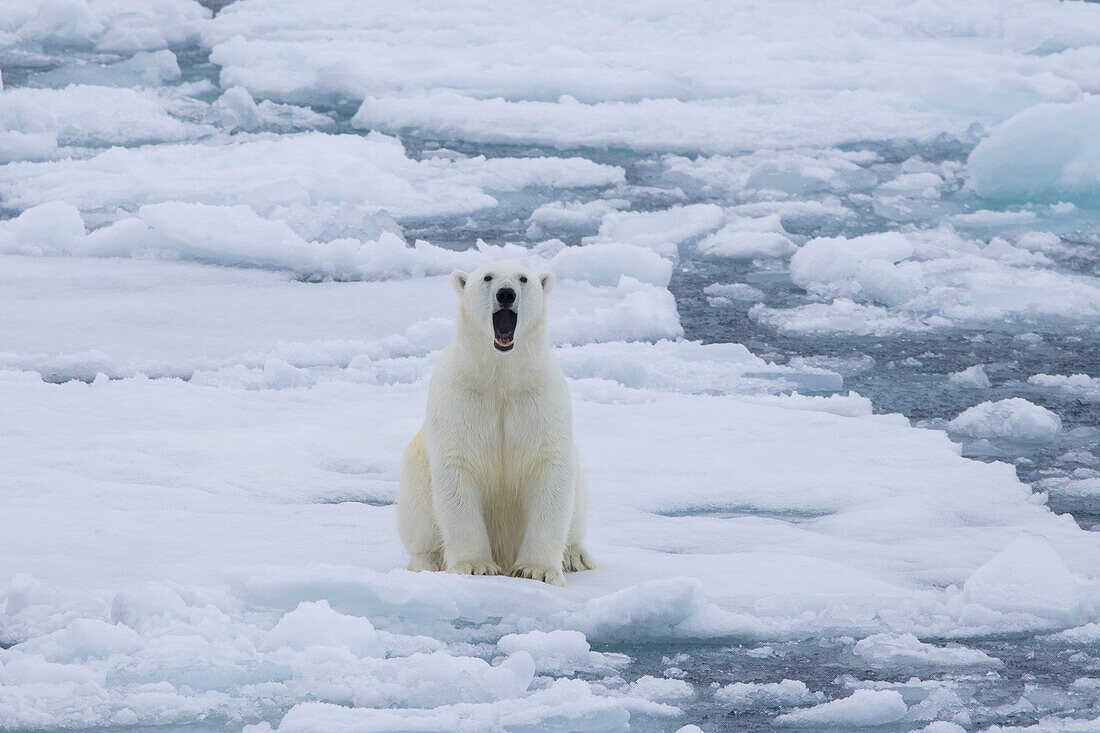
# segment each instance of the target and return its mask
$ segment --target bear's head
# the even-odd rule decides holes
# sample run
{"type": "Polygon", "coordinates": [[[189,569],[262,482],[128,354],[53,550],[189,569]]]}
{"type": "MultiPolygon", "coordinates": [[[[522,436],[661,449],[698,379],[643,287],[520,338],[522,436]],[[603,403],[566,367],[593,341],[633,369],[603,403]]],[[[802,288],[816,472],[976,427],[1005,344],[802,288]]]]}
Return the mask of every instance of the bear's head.
{"type": "Polygon", "coordinates": [[[505,353],[510,351],[518,344],[540,345],[545,339],[545,318],[546,298],[554,282],[553,274],[546,272],[537,275],[518,265],[510,263],[495,263],[481,268],[471,273],[456,270],[451,277],[452,283],[460,297],[459,328],[475,340],[474,348],[489,349],[490,343],[497,352],[505,353]]]}

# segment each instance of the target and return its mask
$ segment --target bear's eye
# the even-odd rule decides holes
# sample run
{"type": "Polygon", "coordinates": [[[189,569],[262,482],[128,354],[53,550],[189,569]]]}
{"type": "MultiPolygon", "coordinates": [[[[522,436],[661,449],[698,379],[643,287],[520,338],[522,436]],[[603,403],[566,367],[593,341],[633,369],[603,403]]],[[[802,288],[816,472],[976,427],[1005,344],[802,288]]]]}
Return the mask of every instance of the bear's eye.
{"type": "Polygon", "coordinates": [[[492,279],[492,275],[485,275],[484,277],[484,281],[487,282],[491,281],[492,279]]]}
{"type": "Polygon", "coordinates": [[[527,277],[525,276],[521,276],[518,280],[522,283],[526,283],[527,281],[527,277]]]}

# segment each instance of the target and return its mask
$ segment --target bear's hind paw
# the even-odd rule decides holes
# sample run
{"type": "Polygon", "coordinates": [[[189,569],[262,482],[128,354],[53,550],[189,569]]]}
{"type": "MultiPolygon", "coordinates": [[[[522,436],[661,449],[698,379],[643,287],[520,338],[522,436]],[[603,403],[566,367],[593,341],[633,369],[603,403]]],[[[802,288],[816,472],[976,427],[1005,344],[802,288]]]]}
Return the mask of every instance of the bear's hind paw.
{"type": "Polygon", "coordinates": [[[581,545],[571,545],[566,547],[563,559],[563,569],[567,572],[575,572],[595,569],[600,566],[592,557],[590,553],[581,545]]]}
{"type": "Polygon", "coordinates": [[[489,576],[502,575],[503,571],[500,566],[494,562],[485,560],[476,560],[472,561],[462,561],[454,563],[447,571],[454,574],[475,575],[489,576]]]}
{"type": "Polygon", "coordinates": [[[561,570],[534,564],[517,564],[510,572],[511,576],[519,578],[525,578],[547,583],[553,585],[562,586],[566,585],[565,577],[561,570]]]}

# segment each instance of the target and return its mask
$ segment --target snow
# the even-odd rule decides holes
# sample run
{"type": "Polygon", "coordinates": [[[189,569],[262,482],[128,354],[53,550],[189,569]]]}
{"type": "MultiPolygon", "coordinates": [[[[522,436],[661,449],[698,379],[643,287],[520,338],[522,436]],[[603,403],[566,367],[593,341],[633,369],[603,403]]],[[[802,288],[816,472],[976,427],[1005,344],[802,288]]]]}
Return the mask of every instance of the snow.
{"type": "Polygon", "coordinates": [[[552,229],[574,231],[590,230],[594,233],[605,215],[612,211],[627,207],[629,202],[622,200],[609,200],[600,199],[592,202],[554,202],[540,206],[533,211],[528,219],[527,235],[533,239],[540,238],[545,230],[552,229]]]}
{"type": "Polygon", "coordinates": [[[774,720],[777,725],[794,726],[837,727],[843,728],[877,726],[892,723],[903,717],[908,710],[900,694],[893,690],[856,690],[851,696],[842,699],[825,702],[810,708],[781,715],[774,720]]]}
{"type": "Polygon", "coordinates": [[[880,335],[901,332],[917,332],[950,325],[990,322],[1012,316],[1073,318],[1100,313],[1100,292],[1093,279],[1040,267],[1032,254],[997,240],[983,247],[946,228],[916,232],[888,232],[850,237],[815,238],[802,246],[790,259],[790,279],[820,301],[783,309],[759,307],[749,315],[786,332],[844,332],[880,335]]]}
{"type": "Polygon", "coordinates": [[[1100,377],[1091,377],[1085,374],[1061,375],[1037,374],[1028,378],[1028,384],[1041,388],[1055,390],[1087,402],[1100,402],[1100,377]]]}
{"type": "Polygon", "coordinates": [[[227,7],[203,30],[225,87],[240,85],[259,96],[301,104],[343,99],[361,102],[355,123],[383,131],[416,130],[443,139],[456,137],[483,143],[537,143],[557,146],[724,152],[805,144],[826,146],[853,140],[930,137],[944,130],[961,133],[976,119],[992,125],[1037,102],[1073,100],[1089,85],[1074,53],[1096,42],[1095,10],[1084,5],[1065,9],[1043,2],[1019,3],[1009,15],[988,0],[959,13],[952,4],[907,4],[886,10],[866,1],[826,12],[814,3],[787,1],[780,10],[791,40],[778,43],[769,35],[773,17],[755,4],[699,7],[690,12],[667,13],[661,6],[520,3],[505,9],[479,4],[445,13],[387,3],[363,8],[345,0],[328,0],[304,8],[287,0],[251,0],[227,7]],[[1033,53],[1047,47],[1067,53],[1033,53]],[[522,29],[538,27],[537,38],[522,29]]]}
{"type": "Polygon", "coordinates": [[[955,723],[944,721],[935,721],[918,730],[918,733],[965,733],[965,729],[961,726],[955,723]]]}
{"type": "Polygon", "coordinates": [[[1058,641],[1073,644],[1088,644],[1100,641],[1100,624],[1095,623],[1091,623],[1083,626],[1073,628],[1054,634],[1051,638],[1058,641]]]}
{"type": "Polygon", "coordinates": [[[1083,589],[1086,585],[1070,571],[1055,548],[1043,537],[1030,534],[1022,534],[1003,550],[971,574],[962,587],[969,600],[986,608],[1004,613],[1022,612],[1041,617],[1058,618],[1093,603],[1083,589]]]}
{"type": "MultiPolygon", "coordinates": [[[[0,402],[0,487],[9,505],[0,539],[0,729],[211,727],[264,731],[692,730],[698,706],[717,706],[791,727],[925,726],[933,733],[988,724],[964,686],[1003,669],[999,658],[958,642],[1039,634],[1051,646],[1094,643],[1100,618],[1100,542],[1045,500],[1091,501],[1100,491],[1073,407],[1055,413],[1018,397],[980,404],[924,430],[853,390],[850,381],[881,377],[880,340],[914,343],[963,325],[1005,330],[1029,357],[1062,343],[1053,327],[1090,339],[1100,308],[1092,234],[1095,228],[1098,6],[1046,0],[875,2],[603,3],[428,4],[342,0],[236,0],[215,13],[191,0],[27,0],[0,11],[0,402]],[[571,576],[564,590],[515,579],[408,573],[393,522],[400,453],[421,422],[429,375],[455,324],[450,272],[504,259],[556,273],[549,335],[571,388],[577,439],[591,487],[589,536],[600,569],[571,576]],[[767,675],[699,679],[689,660],[632,665],[654,649],[725,645],[733,638],[767,675]],[[972,462],[950,438],[1020,443],[1058,457],[1031,489],[1008,464],[972,462]],[[869,679],[787,679],[786,645],[822,641],[869,679]],[[775,334],[818,337],[803,356],[776,347],[775,334]]],[[[972,404],[997,375],[997,390],[1095,403],[1098,377],[1084,372],[1001,379],[1013,366],[967,352],[949,366],[911,351],[972,404]]],[[[1003,703],[1039,721],[1045,689],[1003,703]]],[[[1095,721],[1047,719],[1039,726],[1088,730],[1095,721]]]]}
{"type": "Polygon", "coordinates": [[[842,297],[827,303],[814,303],[788,308],[773,308],[757,303],[749,312],[750,317],[785,334],[817,333],[821,334],[838,333],[881,336],[912,332],[928,331],[935,327],[952,325],[950,321],[941,317],[923,318],[893,311],[883,306],[862,304],[842,297]]]}
{"type": "Polygon", "coordinates": [[[729,299],[750,301],[763,299],[764,295],[763,291],[746,283],[715,283],[705,286],[704,291],[708,298],[708,302],[712,305],[721,305],[729,299]]]}
{"type": "MultiPolygon", "coordinates": [[[[833,371],[812,367],[793,368],[771,364],[753,354],[740,344],[702,344],[694,342],[661,340],[656,343],[605,344],[595,343],[559,351],[559,360],[568,376],[577,379],[591,378],[610,379],[630,388],[692,393],[722,393],[771,391],[768,387],[781,385],[813,391],[831,391],[840,389],[844,381],[833,371]]],[[[828,399],[844,401],[841,395],[830,395],[828,399]]],[[[786,402],[793,405],[795,399],[788,396],[786,402]]]]}
{"type": "Polygon", "coordinates": [[[656,701],[673,701],[682,700],[693,697],[695,693],[692,685],[680,679],[659,678],[648,675],[639,678],[630,684],[630,693],[647,700],[656,701]]]}
{"type": "MultiPolygon", "coordinates": [[[[166,83],[178,81],[182,75],[178,58],[172,50],[164,49],[156,51],[140,51],[123,60],[104,64],[87,62],[82,59],[64,63],[40,75],[39,81],[58,87],[80,85],[115,87],[158,87],[166,83]]],[[[173,90],[169,89],[165,90],[171,97],[173,90]]]]}
{"type": "Polygon", "coordinates": [[[372,217],[383,210],[397,219],[464,214],[498,205],[491,193],[508,192],[534,186],[570,188],[604,186],[623,180],[622,169],[577,158],[473,158],[411,160],[398,139],[374,133],[364,136],[311,133],[279,136],[236,136],[233,141],[214,141],[205,145],[164,145],[134,148],[112,148],[89,159],[11,164],[0,170],[0,194],[9,206],[23,209],[60,199],[110,222],[117,207],[133,212],[145,204],[172,201],[213,205],[247,205],[263,217],[284,219],[300,234],[311,238],[378,232],[372,217]],[[321,227],[319,218],[334,222],[336,233],[321,227]],[[178,170],[179,175],[163,176],[164,169],[178,170]]]}
{"type": "Polygon", "coordinates": [[[261,648],[267,651],[286,649],[303,651],[316,646],[345,648],[357,657],[370,656],[380,656],[382,650],[375,628],[368,619],[341,614],[333,610],[326,600],[315,602],[303,602],[295,610],[285,614],[271,630],[262,643],[261,648]]]}
{"type": "Polygon", "coordinates": [[[717,701],[736,710],[745,710],[757,708],[770,708],[808,705],[822,701],[824,697],[823,693],[810,691],[804,682],[785,679],[777,683],[733,683],[717,689],[714,694],[717,701]]]}
{"type": "Polygon", "coordinates": [[[1036,488],[1050,495],[1070,504],[1087,505],[1100,497],[1100,478],[1095,471],[1088,469],[1078,469],[1070,476],[1057,476],[1041,479],[1035,483],[1036,488]],[[1080,478],[1073,478],[1072,475],[1085,475],[1080,478]]]}
{"type": "Polygon", "coordinates": [[[561,249],[544,265],[553,270],[558,277],[587,281],[595,285],[616,285],[624,275],[641,282],[667,288],[672,274],[672,262],[649,250],[633,244],[616,242],[561,249]]]}
{"type": "Polygon", "coordinates": [[[1041,104],[1028,108],[999,125],[971,153],[967,166],[971,184],[976,192],[984,198],[1006,200],[1095,202],[1100,199],[1100,148],[1090,131],[1100,125],[1100,97],[1086,95],[1079,99],[1061,104],[1041,104]]]}
{"type": "Polygon", "coordinates": [[[896,233],[884,233],[858,237],[850,240],[844,237],[815,239],[807,243],[791,257],[790,266],[791,278],[794,283],[806,289],[831,289],[842,295],[849,296],[875,288],[867,297],[879,302],[892,301],[886,305],[897,304],[896,298],[905,299],[905,282],[892,276],[892,265],[913,255],[913,246],[903,235],[896,233]]]}
{"type": "Polygon", "coordinates": [[[61,157],[65,146],[97,146],[186,140],[209,134],[211,128],[181,121],[169,114],[162,102],[151,95],[128,89],[99,86],[74,85],[61,89],[9,89],[0,94],[0,146],[7,149],[0,162],[15,160],[38,160],[61,157]]]}
{"type": "Polygon", "coordinates": [[[988,733],[1085,733],[1096,729],[1100,722],[1100,718],[1094,719],[1076,719],[1051,716],[1044,718],[1034,725],[1005,727],[998,725],[991,726],[987,729],[988,733]]]}
{"type": "Polygon", "coordinates": [[[796,248],[783,228],[778,214],[766,217],[738,219],[704,238],[697,243],[697,247],[702,255],[735,259],[774,258],[786,256],[795,252],[796,248]]]}
{"type": "Polygon", "coordinates": [[[180,260],[228,266],[288,271],[307,279],[378,280],[445,274],[460,268],[474,269],[488,258],[513,258],[535,268],[551,268],[560,278],[583,281],[599,286],[618,286],[623,279],[664,288],[670,280],[672,263],[645,249],[622,243],[567,247],[558,240],[550,240],[532,249],[511,245],[495,246],[482,243],[468,251],[457,251],[438,247],[420,239],[409,248],[396,224],[380,221],[378,238],[370,242],[347,238],[327,242],[307,241],[282,220],[263,219],[249,205],[219,206],[172,201],[142,206],[135,217],[121,219],[88,235],[79,209],[58,201],[32,207],[10,221],[0,221],[0,252],[14,254],[180,260]]]}
{"type": "Polygon", "coordinates": [[[966,388],[985,389],[990,387],[991,383],[988,376],[984,370],[983,366],[979,364],[949,375],[948,380],[953,385],[966,388]]]}
{"type": "Polygon", "coordinates": [[[980,650],[954,645],[942,647],[922,642],[912,634],[891,634],[887,633],[869,636],[856,643],[852,652],[867,664],[880,667],[900,667],[909,669],[924,665],[929,665],[941,668],[964,667],[981,667],[986,668],[1003,666],[1000,661],[989,656],[980,650]]]}
{"type": "Polygon", "coordinates": [[[674,207],[661,211],[647,212],[628,212],[610,211],[604,215],[597,233],[584,239],[585,244],[613,242],[624,242],[651,249],[662,257],[675,260],[678,252],[677,245],[697,238],[724,225],[725,215],[721,208],[711,204],[695,204],[690,206],[674,207]]]}
{"type": "Polygon", "coordinates": [[[591,647],[584,634],[574,630],[557,629],[548,632],[535,630],[522,634],[518,633],[508,634],[500,638],[496,647],[502,652],[509,655],[522,651],[532,655],[537,672],[568,676],[579,670],[612,670],[616,663],[621,664],[622,660],[615,657],[591,651],[591,647]]]}
{"type": "Polygon", "coordinates": [[[4,619],[5,627],[33,637],[65,626],[72,611],[100,618],[95,602],[81,612],[74,592],[112,595],[162,579],[217,587],[228,555],[253,578],[218,605],[225,617],[210,629],[220,636],[235,627],[258,638],[240,608],[280,607],[291,612],[303,601],[327,600],[338,613],[365,616],[380,630],[454,638],[450,620],[492,617],[509,608],[503,633],[561,629],[581,631],[588,641],[739,634],[776,638],[816,633],[823,628],[883,632],[858,609],[873,608],[912,633],[965,633],[966,628],[1024,629],[1091,621],[1089,583],[1050,597],[1041,608],[982,594],[980,567],[1028,526],[1057,542],[1078,573],[1095,566],[1096,550],[1076,527],[1052,517],[1004,467],[960,459],[942,434],[911,429],[904,420],[881,416],[844,417],[728,398],[643,390],[646,401],[626,403],[577,401],[578,438],[588,456],[620,455],[616,466],[587,462],[594,493],[590,527],[603,568],[581,577],[560,598],[539,586],[497,578],[472,586],[468,579],[393,571],[403,562],[390,528],[399,449],[419,420],[426,374],[414,371],[410,382],[396,370],[405,357],[389,363],[374,381],[319,380],[312,386],[277,383],[258,391],[142,377],[51,385],[25,372],[7,372],[0,386],[20,429],[4,446],[8,491],[22,503],[24,519],[4,533],[5,573],[25,572],[62,587],[52,615],[34,604],[4,619]],[[770,511],[790,519],[728,518],[681,512],[724,507],[770,511]],[[648,426],[662,415],[664,444],[624,440],[629,425],[648,426]],[[762,614],[757,602],[780,592],[792,607],[762,614]],[[184,536],[170,529],[199,511],[204,521],[184,536]],[[378,404],[393,420],[376,421],[363,414],[361,404],[378,404]],[[331,572],[302,562],[345,566],[352,557],[367,564],[331,572]],[[806,466],[813,466],[816,492],[804,492],[806,466]],[[980,527],[971,525],[975,505],[989,508],[980,527]],[[66,547],[65,554],[27,552],[27,547],[66,547]],[[806,463],[779,460],[790,450],[797,451],[806,463]],[[130,405],[152,405],[159,410],[136,415],[130,405]],[[345,502],[350,497],[365,497],[382,506],[345,502]],[[774,466],[765,472],[744,469],[755,465],[774,466]],[[75,479],[51,481],[61,471],[75,479]],[[80,510],[58,515],[59,505],[80,510]],[[927,583],[943,584],[930,596],[927,583]]]}
{"type": "MultiPolygon", "coordinates": [[[[367,382],[417,380],[427,375],[431,353],[445,346],[452,328],[453,292],[447,277],[389,280],[376,283],[302,283],[282,273],[210,267],[188,263],[119,259],[81,259],[6,256],[0,274],[4,303],[0,316],[7,337],[0,366],[91,380],[99,371],[114,378],[133,375],[190,377],[204,371],[199,381],[234,386],[286,386],[285,377],[296,374],[311,381],[348,378],[367,382]],[[397,312],[382,306],[395,301],[406,304],[397,312]],[[142,308],[132,308],[135,298],[145,303],[142,308]],[[63,338],[56,324],[66,324],[63,338]]],[[[562,344],[584,344],[601,340],[601,333],[629,332],[642,339],[674,338],[682,333],[672,297],[667,290],[628,279],[612,288],[565,280],[558,284],[562,302],[552,303],[554,340],[562,344]]],[[[664,368],[675,369],[684,361],[699,361],[696,371],[705,377],[708,353],[724,354],[729,348],[701,349],[686,344],[668,347],[664,368]]],[[[623,344],[609,347],[611,354],[621,349],[622,379],[644,373],[635,361],[646,357],[623,344]]],[[[753,366],[768,373],[764,360],[753,359],[725,379],[732,386],[753,366]]],[[[76,217],[67,226],[70,241],[53,232],[65,246],[83,233],[76,217]]],[[[41,211],[33,219],[49,222],[48,211],[41,211]]],[[[818,380],[823,371],[800,370],[818,380]]],[[[33,222],[16,220],[22,232],[33,222]]],[[[796,370],[776,368],[778,374],[797,374],[796,370]]],[[[69,209],[60,204],[55,222],[69,209]]]]}
{"type": "Polygon", "coordinates": [[[1018,397],[995,401],[986,401],[966,410],[948,424],[948,430],[958,435],[973,438],[990,438],[1014,441],[1034,441],[1043,442],[1055,439],[1062,431],[1062,422],[1058,415],[1045,408],[1018,397]]]}
{"type": "MultiPolygon", "coordinates": [[[[161,49],[171,45],[176,46],[195,41],[212,13],[193,0],[31,0],[6,8],[5,17],[0,20],[0,32],[11,34],[9,44],[16,41],[29,42],[45,47],[63,47],[94,48],[99,51],[130,52],[161,49]]],[[[0,35],[0,43],[7,39],[0,35]]]]}
{"type": "MultiPolygon", "coordinates": [[[[678,712],[676,708],[628,696],[613,698],[595,696],[585,681],[560,679],[545,689],[536,691],[521,699],[507,699],[494,702],[449,704],[427,709],[412,706],[392,709],[375,709],[364,707],[348,707],[322,702],[309,702],[296,705],[281,720],[277,729],[281,733],[317,731],[368,733],[374,731],[384,733],[401,731],[476,732],[496,727],[519,730],[628,730],[631,712],[642,712],[671,719],[678,712]]],[[[273,730],[267,723],[244,728],[247,733],[262,733],[273,730]]]]}
{"type": "MultiPolygon", "coordinates": [[[[553,101],[527,100],[510,101],[500,97],[482,99],[446,90],[437,90],[410,97],[366,97],[351,122],[355,127],[397,133],[414,129],[442,139],[457,137],[483,143],[511,144],[529,142],[565,149],[627,147],[637,151],[726,153],[747,150],[756,140],[771,146],[787,146],[800,143],[836,144],[857,137],[857,126],[821,104],[782,105],[771,100],[762,104],[741,104],[725,98],[694,100],[666,98],[584,103],[567,94],[553,101]],[[823,126],[811,130],[792,114],[806,115],[820,119],[823,126]]],[[[300,89],[288,89],[282,82],[258,79],[251,70],[230,77],[274,97],[298,100],[335,93],[324,87],[303,93],[300,89]]],[[[888,135],[899,129],[927,135],[928,123],[917,114],[901,114],[888,121],[883,116],[868,114],[861,119],[865,129],[888,135]]],[[[233,40],[216,47],[213,56],[233,67],[253,64],[243,56],[250,52],[274,53],[276,46],[265,44],[255,49],[233,40]]],[[[355,97],[363,82],[349,80],[348,86],[335,87],[355,97]]]]}
{"type": "Polygon", "coordinates": [[[265,129],[284,131],[330,127],[334,122],[329,116],[316,113],[305,107],[280,104],[265,100],[257,104],[248,91],[241,87],[231,87],[212,103],[204,118],[226,130],[258,131],[265,129]]]}

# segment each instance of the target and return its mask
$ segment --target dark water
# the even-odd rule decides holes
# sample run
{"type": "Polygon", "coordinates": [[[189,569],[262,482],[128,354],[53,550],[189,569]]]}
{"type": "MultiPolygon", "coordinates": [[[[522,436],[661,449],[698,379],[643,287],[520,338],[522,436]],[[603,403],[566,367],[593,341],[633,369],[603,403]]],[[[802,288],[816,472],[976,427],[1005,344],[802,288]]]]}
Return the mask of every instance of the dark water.
{"type": "MultiPolygon", "coordinates": [[[[696,690],[696,699],[679,705],[689,713],[684,722],[692,722],[707,730],[740,731],[775,730],[774,719],[783,710],[765,707],[748,710],[733,710],[714,699],[713,686],[742,682],[769,683],[787,679],[804,681],[811,691],[823,691],[828,700],[846,697],[866,681],[888,684],[877,687],[898,690],[911,709],[922,704],[930,711],[939,708],[937,719],[958,722],[967,730],[977,730],[993,725],[1031,725],[1046,716],[1088,718],[1100,716],[1100,699],[1096,690],[1084,685],[1072,685],[1078,678],[1100,675],[1098,649],[1083,651],[1065,643],[1026,638],[981,640],[967,643],[1004,663],[1002,667],[962,670],[946,673],[928,668],[869,668],[851,653],[846,640],[816,640],[768,645],[773,655],[760,657],[761,644],[671,644],[613,648],[634,657],[630,672],[662,677],[671,666],[680,669],[696,690]],[[958,699],[942,706],[927,700],[930,692],[938,687],[949,691],[958,699]]],[[[923,727],[934,718],[911,720],[872,728],[877,731],[903,732],[923,727]]],[[[650,721],[640,723],[639,730],[668,730],[650,721]]],[[[797,727],[786,730],[811,730],[797,727]]]]}

